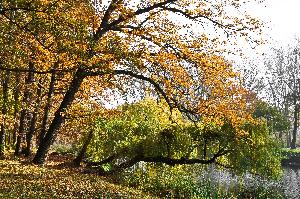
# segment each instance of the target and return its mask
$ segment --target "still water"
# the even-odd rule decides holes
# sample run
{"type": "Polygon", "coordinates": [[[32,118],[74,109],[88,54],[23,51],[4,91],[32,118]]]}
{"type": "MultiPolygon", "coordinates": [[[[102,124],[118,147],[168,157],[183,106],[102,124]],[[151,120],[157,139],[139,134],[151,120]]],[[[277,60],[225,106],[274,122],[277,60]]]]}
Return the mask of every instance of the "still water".
{"type": "Polygon", "coordinates": [[[291,199],[300,199],[300,168],[296,169],[284,168],[284,173],[280,181],[272,181],[264,179],[258,176],[255,176],[250,174],[246,174],[241,177],[239,177],[226,170],[216,170],[213,166],[209,168],[207,172],[203,173],[199,176],[199,181],[203,181],[209,179],[212,183],[217,185],[215,186],[221,186],[228,190],[233,187],[237,187],[241,185],[241,183],[245,186],[250,188],[257,187],[264,187],[270,190],[280,190],[284,192],[286,198],[291,199]]]}

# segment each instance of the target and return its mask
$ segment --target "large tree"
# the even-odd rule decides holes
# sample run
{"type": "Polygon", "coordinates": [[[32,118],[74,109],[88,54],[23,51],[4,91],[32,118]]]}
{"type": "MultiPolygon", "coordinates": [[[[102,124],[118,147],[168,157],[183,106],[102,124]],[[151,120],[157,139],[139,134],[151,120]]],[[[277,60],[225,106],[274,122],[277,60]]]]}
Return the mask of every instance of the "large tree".
{"type": "MultiPolygon", "coordinates": [[[[242,3],[232,0],[212,1],[166,0],[155,1],[151,0],[143,1],[115,0],[108,1],[72,0],[45,1],[41,0],[34,0],[29,4],[23,0],[10,1],[5,0],[0,4],[1,37],[6,39],[1,40],[1,69],[23,72],[32,72],[28,65],[33,64],[35,73],[43,74],[60,73],[65,76],[65,80],[68,84],[67,88],[60,97],[58,106],[52,107],[54,115],[45,134],[41,138],[37,153],[33,161],[39,164],[44,162],[48,151],[57,136],[59,129],[63,123],[66,111],[75,99],[83,99],[82,90],[87,89],[92,90],[95,95],[102,95],[109,89],[118,89],[128,92],[140,91],[143,95],[143,90],[150,89],[157,92],[157,96],[163,98],[171,109],[176,108],[187,115],[192,120],[196,120],[209,109],[214,110],[214,104],[205,103],[205,99],[210,97],[215,90],[210,85],[216,85],[221,88],[225,80],[205,78],[207,72],[217,75],[221,71],[230,79],[236,77],[230,70],[219,70],[219,67],[226,68],[228,64],[220,55],[224,44],[219,34],[233,38],[241,36],[250,38],[249,34],[260,28],[260,24],[257,20],[242,12],[242,3]],[[83,88],[86,80],[97,83],[83,88]],[[215,29],[216,35],[208,35],[215,29]]],[[[231,92],[236,92],[235,87],[233,83],[231,92]]],[[[223,104],[216,98],[215,103],[223,104]]],[[[224,97],[225,102],[231,99],[224,97]]],[[[227,108],[223,106],[225,114],[227,108]]],[[[52,97],[48,95],[50,102],[52,97]]]]}

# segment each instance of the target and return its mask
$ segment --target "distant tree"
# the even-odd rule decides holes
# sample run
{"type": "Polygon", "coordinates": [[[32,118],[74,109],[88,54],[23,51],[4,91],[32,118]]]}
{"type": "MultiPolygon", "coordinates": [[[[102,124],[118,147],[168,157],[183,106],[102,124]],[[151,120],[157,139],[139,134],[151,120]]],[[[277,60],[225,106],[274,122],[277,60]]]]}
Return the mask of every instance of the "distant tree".
{"type": "MultiPolygon", "coordinates": [[[[293,113],[291,117],[293,122],[292,138],[289,144],[289,135],[288,138],[288,144],[292,148],[296,148],[297,131],[299,126],[300,86],[300,48],[296,45],[294,45],[285,50],[284,48],[277,49],[273,49],[274,55],[267,59],[265,63],[267,70],[267,75],[268,87],[267,92],[271,103],[272,103],[280,110],[281,110],[286,117],[290,116],[289,112],[293,113]]],[[[297,39],[295,43],[300,43],[297,39]]]]}
{"type": "Polygon", "coordinates": [[[290,128],[291,124],[288,118],[280,111],[274,106],[271,105],[266,102],[262,101],[258,101],[255,106],[255,109],[253,115],[254,118],[262,118],[266,120],[268,128],[271,133],[279,135],[278,136],[278,138],[282,139],[282,137],[283,133],[287,133],[287,132],[290,128]]]}

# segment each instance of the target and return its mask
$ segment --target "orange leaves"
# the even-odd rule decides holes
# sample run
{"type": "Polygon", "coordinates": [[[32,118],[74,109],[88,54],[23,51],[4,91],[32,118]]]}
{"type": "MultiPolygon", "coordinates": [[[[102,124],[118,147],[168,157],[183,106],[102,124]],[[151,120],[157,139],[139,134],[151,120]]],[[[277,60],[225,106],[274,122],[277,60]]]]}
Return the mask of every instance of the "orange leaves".
{"type": "MultiPolygon", "coordinates": [[[[247,31],[254,31],[257,26],[257,21],[248,16],[234,16],[228,15],[227,7],[236,10],[241,3],[237,1],[200,1],[180,0],[176,1],[162,0],[128,1],[109,1],[69,0],[50,1],[46,0],[35,0],[29,5],[24,1],[18,1],[22,7],[15,12],[9,9],[15,5],[10,1],[6,0],[2,7],[7,11],[0,12],[0,26],[3,30],[0,35],[0,47],[0,57],[9,67],[28,68],[28,63],[32,61],[35,70],[48,71],[55,69],[69,72],[59,73],[58,82],[55,86],[60,93],[54,96],[54,104],[50,112],[51,117],[64,97],[71,103],[73,97],[67,97],[66,92],[69,88],[71,95],[78,91],[70,86],[70,80],[75,79],[85,78],[77,94],[72,108],[80,113],[97,113],[96,109],[102,109],[101,105],[97,106],[95,98],[103,98],[114,101],[113,92],[128,95],[127,101],[143,98],[149,89],[155,97],[166,99],[169,105],[199,114],[206,120],[214,120],[220,123],[226,119],[230,120],[235,123],[241,123],[247,116],[246,92],[239,84],[237,75],[226,60],[222,56],[225,43],[219,34],[211,36],[211,32],[218,29],[223,30],[230,36],[236,33],[241,36],[248,36],[247,31]],[[83,73],[74,77],[75,72],[79,67],[83,73]],[[86,74],[101,74],[101,76],[85,77],[86,74]]],[[[89,123],[89,120],[79,119],[66,123],[70,126],[82,127],[89,123]]],[[[49,76],[45,76],[43,85],[49,85],[49,76]]],[[[77,116],[76,111],[66,113],[77,116]]]]}
{"type": "Polygon", "coordinates": [[[237,128],[247,121],[251,121],[251,112],[248,107],[252,104],[247,104],[247,100],[249,95],[248,91],[244,89],[239,81],[238,74],[234,72],[232,68],[222,57],[214,56],[207,56],[208,60],[201,60],[202,65],[199,69],[199,71],[202,75],[202,82],[206,88],[207,92],[207,97],[199,100],[198,107],[198,113],[204,117],[204,123],[208,123],[213,122],[222,125],[224,121],[229,121],[233,126],[237,128]]]}

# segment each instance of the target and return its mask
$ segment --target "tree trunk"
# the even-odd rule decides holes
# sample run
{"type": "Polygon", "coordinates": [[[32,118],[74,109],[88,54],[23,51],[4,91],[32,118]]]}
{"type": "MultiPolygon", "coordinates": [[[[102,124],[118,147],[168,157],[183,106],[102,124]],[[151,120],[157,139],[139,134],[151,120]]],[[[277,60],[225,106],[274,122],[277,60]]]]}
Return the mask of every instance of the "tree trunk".
{"type": "Polygon", "coordinates": [[[291,130],[288,130],[287,133],[287,147],[288,149],[291,145],[291,130]]]}
{"type": "MultiPolygon", "coordinates": [[[[28,124],[30,120],[28,122],[29,116],[28,106],[29,104],[31,92],[30,94],[30,85],[34,80],[34,73],[32,72],[28,72],[28,75],[25,81],[25,89],[24,93],[23,104],[25,107],[21,112],[19,128],[18,136],[17,137],[17,141],[15,149],[15,155],[20,155],[21,150],[21,146],[23,141],[25,137],[25,131],[29,124],[28,124]]],[[[33,70],[34,68],[33,64],[31,61],[29,64],[29,70],[33,70]]]]}
{"type": "Polygon", "coordinates": [[[51,75],[51,78],[49,88],[47,95],[47,99],[45,107],[42,121],[41,130],[37,138],[37,145],[39,145],[44,137],[46,133],[46,129],[48,121],[49,114],[51,107],[52,99],[54,91],[55,81],[55,69],[51,75]]]}
{"type": "Polygon", "coordinates": [[[20,123],[18,131],[18,134],[16,142],[15,151],[14,153],[17,157],[20,154],[21,150],[21,144],[23,137],[22,137],[24,133],[24,125],[21,124],[25,123],[25,117],[26,111],[24,110],[22,110],[20,116],[20,123]]]}
{"type": "Polygon", "coordinates": [[[40,82],[37,89],[37,99],[34,112],[33,111],[32,117],[30,123],[29,131],[28,132],[26,136],[26,148],[24,152],[24,155],[27,156],[31,155],[32,145],[32,139],[36,129],[36,124],[38,115],[38,111],[40,107],[41,99],[40,99],[42,91],[41,84],[40,82]]]}
{"type": "Polygon", "coordinates": [[[292,138],[291,145],[291,149],[295,149],[296,147],[296,139],[297,135],[298,123],[298,107],[297,102],[295,97],[294,102],[295,107],[294,112],[294,123],[292,138]]]}
{"type": "Polygon", "coordinates": [[[5,146],[6,128],[5,122],[6,118],[7,110],[8,97],[8,93],[9,75],[9,71],[5,71],[7,72],[4,72],[4,75],[2,83],[3,95],[2,112],[1,133],[0,131],[0,158],[4,158],[5,146]]]}
{"type": "Polygon", "coordinates": [[[88,135],[88,136],[85,141],[81,150],[77,157],[73,160],[75,166],[80,166],[80,164],[84,158],[86,153],[87,148],[91,141],[93,136],[93,130],[91,130],[88,135]]]}
{"type": "Polygon", "coordinates": [[[18,125],[18,121],[17,119],[19,111],[19,99],[20,87],[21,73],[17,72],[15,81],[14,94],[14,120],[15,120],[14,124],[14,128],[12,138],[12,143],[13,145],[16,144],[17,140],[18,125]]]}
{"type": "Polygon", "coordinates": [[[82,82],[84,78],[83,74],[82,76],[83,71],[82,69],[78,69],[75,74],[73,79],[60,105],[60,106],[55,113],[54,118],[51,123],[47,132],[39,145],[38,150],[33,160],[33,163],[38,164],[42,164],[45,162],[46,156],[57,135],[58,131],[60,127],[63,122],[63,115],[65,111],[75,98],[75,95],[79,89],[82,82]]]}

